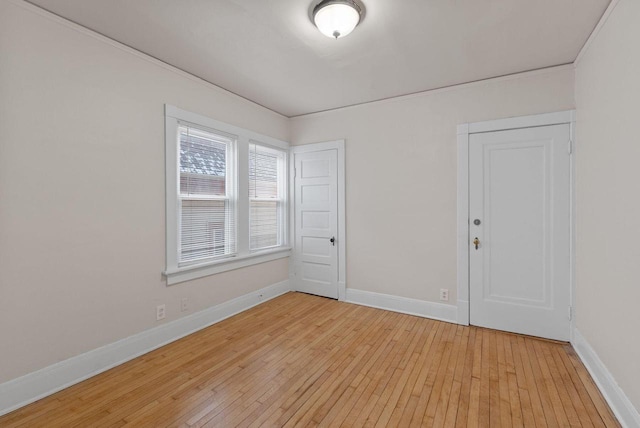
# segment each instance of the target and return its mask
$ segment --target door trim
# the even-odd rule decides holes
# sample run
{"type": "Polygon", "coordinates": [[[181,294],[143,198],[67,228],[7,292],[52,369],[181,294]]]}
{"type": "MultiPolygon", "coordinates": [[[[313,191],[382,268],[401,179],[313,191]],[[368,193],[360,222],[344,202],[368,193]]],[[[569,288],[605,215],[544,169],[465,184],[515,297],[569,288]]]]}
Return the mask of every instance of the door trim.
{"type": "MultiPolygon", "coordinates": [[[[295,165],[295,154],[300,153],[329,150],[333,149],[337,150],[337,168],[338,228],[337,232],[338,256],[338,301],[346,301],[346,242],[345,205],[346,199],[345,194],[346,190],[345,183],[345,139],[339,140],[295,146],[290,147],[289,177],[290,225],[290,236],[292,245],[295,245],[295,183],[295,173],[294,169],[295,165]]],[[[291,286],[295,291],[295,248],[289,263],[290,269],[289,274],[291,286]]]]}
{"type": "MultiPolygon", "coordinates": [[[[457,309],[457,323],[463,325],[469,325],[470,319],[470,298],[469,249],[469,140],[471,134],[563,124],[570,124],[570,142],[567,149],[571,154],[570,159],[570,302],[571,312],[575,312],[575,162],[573,154],[575,150],[575,122],[576,118],[575,109],[558,112],[461,124],[457,126],[457,309]]],[[[572,340],[575,324],[575,313],[568,314],[570,318],[570,332],[572,340]]]]}

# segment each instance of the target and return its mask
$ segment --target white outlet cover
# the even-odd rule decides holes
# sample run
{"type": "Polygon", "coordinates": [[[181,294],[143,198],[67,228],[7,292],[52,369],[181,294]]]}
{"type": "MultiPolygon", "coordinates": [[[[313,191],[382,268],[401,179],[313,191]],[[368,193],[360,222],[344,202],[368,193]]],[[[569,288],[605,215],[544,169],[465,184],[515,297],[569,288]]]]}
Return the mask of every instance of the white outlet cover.
{"type": "Polygon", "coordinates": [[[157,320],[161,320],[165,318],[166,314],[166,309],[165,304],[161,304],[163,305],[158,305],[156,309],[156,318],[157,320]]]}

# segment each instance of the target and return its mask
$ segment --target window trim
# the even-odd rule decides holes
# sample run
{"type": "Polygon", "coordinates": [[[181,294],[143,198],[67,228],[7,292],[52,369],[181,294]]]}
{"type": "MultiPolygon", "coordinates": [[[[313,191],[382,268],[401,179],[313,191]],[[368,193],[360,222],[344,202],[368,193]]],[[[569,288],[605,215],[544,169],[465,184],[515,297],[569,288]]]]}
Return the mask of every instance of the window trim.
{"type": "Polygon", "coordinates": [[[166,222],[166,268],[163,273],[169,285],[269,261],[289,257],[291,252],[289,245],[288,191],[285,187],[284,197],[285,215],[283,229],[283,242],[281,246],[250,252],[249,231],[249,183],[248,170],[249,142],[285,151],[284,184],[288,183],[289,143],[194,113],[166,104],[165,109],[165,164],[166,222]],[[236,200],[236,253],[222,258],[184,266],[179,266],[179,244],[178,240],[179,214],[178,194],[179,188],[178,147],[177,133],[180,122],[185,122],[206,129],[235,137],[235,149],[233,165],[236,200]]]}

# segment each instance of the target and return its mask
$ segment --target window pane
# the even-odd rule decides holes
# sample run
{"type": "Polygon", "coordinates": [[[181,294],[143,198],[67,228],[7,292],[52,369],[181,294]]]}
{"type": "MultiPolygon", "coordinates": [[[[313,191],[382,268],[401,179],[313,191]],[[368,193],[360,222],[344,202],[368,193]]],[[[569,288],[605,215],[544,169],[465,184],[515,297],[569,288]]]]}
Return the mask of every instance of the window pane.
{"type": "Polygon", "coordinates": [[[279,220],[278,209],[279,203],[276,201],[250,201],[250,246],[251,250],[276,246],[280,245],[279,238],[279,220]]]}
{"type": "Polygon", "coordinates": [[[183,200],[181,206],[181,262],[188,262],[227,254],[235,251],[233,243],[233,227],[229,201],[219,200],[183,200]]]}
{"type": "Polygon", "coordinates": [[[282,206],[283,202],[284,175],[285,152],[255,144],[249,144],[249,185],[250,207],[250,249],[255,250],[282,245],[283,237],[284,214],[282,206]]]}
{"type": "Polygon", "coordinates": [[[186,264],[235,253],[235,202],[233,192],[233,178],[229,174],[231,162],[233,140],[226,136],[195,128],[185,124],[179,127],[180,154],[179,159],[180,181],[180,223],[179,227],[180,237],[179,263],[186,264]]]}
{"type": "Polygon", "coordinates": [[[226,192],[226,168],[228,140],[221,136],[188,127],[180,127],[180,195],[209,195],[224,196],[226,192]]]}
{"type": "Polygon", "coordinates": [[[278,199],[278,166],[279,160],[284,155],[273,151],[267,151],[255,144],[251,144],[249,155],[249,194],[250,198],[267,198],[278,199]]]}

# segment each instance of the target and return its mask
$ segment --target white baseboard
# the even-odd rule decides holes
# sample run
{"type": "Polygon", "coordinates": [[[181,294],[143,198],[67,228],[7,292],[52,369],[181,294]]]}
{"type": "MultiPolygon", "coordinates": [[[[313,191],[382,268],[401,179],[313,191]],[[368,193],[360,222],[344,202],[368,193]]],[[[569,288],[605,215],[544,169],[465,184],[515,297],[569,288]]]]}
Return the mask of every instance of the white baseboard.
{"type": "Polygon", "coordinates": [[[338,284],[338,300],[341,301],[345,301],[346,299],[346,283],[342,281],[339,281],[338,284]]]}
{"type": "Polygon", "coordinates": [[[571,343],[614,413],[623,427],[633,428],[640,427],[640,415],[596,353],[590,345],[577,329],[574,329],[571,343]]]}
{"type": "Polygon", "coordinates": [[[290,291],[289,279],[264,288],[179,319],[145,331],[74,357],[68,359],[7,382],[0,384],[0,416],[45,397],[174,341],[285,293],[290,291]]]}
{"type": "Polygon", "coordinates": [[[346,302],[412,315],[443,321],[453,323],[457,323],[457,307],[453,305],[449,305],[402,297],[354,289],[346,288],[346,302]]]}

